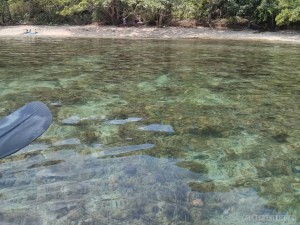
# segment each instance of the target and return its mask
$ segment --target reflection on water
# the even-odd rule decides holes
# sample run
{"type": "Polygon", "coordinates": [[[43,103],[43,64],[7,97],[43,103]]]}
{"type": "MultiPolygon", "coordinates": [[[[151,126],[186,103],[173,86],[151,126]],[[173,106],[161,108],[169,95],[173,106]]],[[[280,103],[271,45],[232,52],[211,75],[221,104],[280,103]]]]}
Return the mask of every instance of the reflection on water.
{"type": "Polygon", "coordinates": [[[299,46],[295,45],[201,41],[160,41],[76,39],[53,40],[28,38],[12,40],[1,39],[0,52],[0,96],[1,104],[0,115],[4,116],[30,101],[39,100],[48,103],[54,117],[54,122],[46,133],[33,144],[18,153],[0,161],[0,221],[6,224],[202,224],[281,224],[297,224],[300,220],[300,164],[299,85],[300,81],[299,46]]]}

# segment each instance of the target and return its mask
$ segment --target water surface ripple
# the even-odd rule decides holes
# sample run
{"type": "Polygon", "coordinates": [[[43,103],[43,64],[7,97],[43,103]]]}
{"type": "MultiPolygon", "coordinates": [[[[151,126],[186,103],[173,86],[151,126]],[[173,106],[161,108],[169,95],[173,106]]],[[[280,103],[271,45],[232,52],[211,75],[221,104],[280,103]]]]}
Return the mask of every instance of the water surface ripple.
{"type": "Polygon", "coordinates": [[[38,100],[47,103],[52,111],[54,120],[48,131],[35,142],[18,153],[0,161],[0,221],[4,224],[65,224],[103,224],[107,225],[130,224],[179,224],[216,224],[299,224],[300,218],[300,130],[299,87],[300,81],[299,46],[273,43],[189,40],[167,40],[55,39],[24,38],[20,39],[2,39],[0,46],[0,116],[5,116],[28,102],[38,100]]]}

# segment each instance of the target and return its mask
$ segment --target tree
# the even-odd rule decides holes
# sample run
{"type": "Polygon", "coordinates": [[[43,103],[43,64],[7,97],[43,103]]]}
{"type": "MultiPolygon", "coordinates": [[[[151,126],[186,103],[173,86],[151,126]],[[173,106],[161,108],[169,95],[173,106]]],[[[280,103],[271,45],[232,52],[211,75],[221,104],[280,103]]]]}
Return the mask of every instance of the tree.
{"type": "Polygon", "coordinates": [[[273,29],[275,28],[275,15],[278,10],[278,5],[276,0],[262,0],[258,6],[257,8],[258,18],[259,22],[269,22],[269,26],[273,29]]]}
{"type": "Polygon", "coordinates": [[[36,24],[56,24],[65,23],[86,24],[94,21],[117,25],[123,22],[126,24],[126,19],[132,22],[137,20],[141,22],[142,20],[148,24],[155,24],[160,27],[174,19],[196,19],[202,22],[211,24],[216,19],[229,19],[233,21],[239,17],[247,19],[250,24],[267,24],[274,28],[276,20],[276,25],[288,25],[300,22],[300,0],[0,0],[0,22],[7,23],[8,21],[19,22],[32,22],[36,24]]]}
{"type": "Polygon", "coordinates": [[[3,24],[5,24],[6,20],[7,17],[8,21],[11,21],[12,19],[12,18],[8,2],[6,1],[8,0],[0,0],[0,6],[2,21],[3,24]]]}
{"type": "Polygon", "coordinates": [[[149,22],[155,22],[158,27],[162,27],[165,19],[174,16],[181,18],[189,18],[195,16],[197,13],[196,7],[199,1],[195,0],[121,0],[133,9],[137,13],[141,15],[149,22]]]}
{"type": "Polygon", "coordinates": [[[160,27],[162,27],[165,16],[166,17],[171,15],[171,9],[174,4],[177,0],[171,1],[173,0],[141,0],[139,1],[135,1],[137,2],[137,6],[141,11],[145,12],[147,19],[153,20],[154,19],[155,21],[155,17],[158,17],[157,24],[160,27]]]}
{"type": "Polygon", "coordinates": [[[292,23],[300,22],[300,0],[278,0],[279,4],[279,12],[275,19],[277,24],[280,25],[288,25],[292,23]]]}
{"type": "Polygon", "coordinates": [[[65,0],[59,0],[61,5],[63,5],[63,10],[60,11],[60,14],[64,16],[71,16],[79,13],[88,12],[92,14],[93,18],[97,20],[101,18],[101,19],[105,20],[109,23],[114,25],[118,25],[121,21],[121,17],[124,9],[124,5],[123,1],[119,0],[79,0],[75,1],[65,0]]]}

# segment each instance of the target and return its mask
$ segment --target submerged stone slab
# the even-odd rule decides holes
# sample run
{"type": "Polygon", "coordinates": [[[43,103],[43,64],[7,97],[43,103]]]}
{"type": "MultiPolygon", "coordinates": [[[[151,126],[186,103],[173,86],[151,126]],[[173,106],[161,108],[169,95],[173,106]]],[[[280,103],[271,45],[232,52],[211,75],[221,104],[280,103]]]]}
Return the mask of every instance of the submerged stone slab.
{"type": "Polygon", "coordinates": [[[40,143],[33,143],[35,144],[31,144],[27,146],[24,148],[22,149],[27,152],[36,151],[45,150],[49,148],[50,146],[48,144],[40,143]]]}
{"type": "Polygon", "coordinates": [[[62,101],[58,101],[50,103],[51,106],[60,107],[62,106],[62,101]]]}
{"type": "Polygon", "coordinates": [[[80,140],[77,138],[69,138],[71,139],[67,139],[55,142],[53,145],[54,146],[70,145],[77,145],[81,144],[80,140]]]}
{"type": "Polygon", "coordinates": [[[147,131],[163,132],[170,132],[170,133],[174,132],[174,131],[171,125],[166,125],[156,124],[153,124],[149,125],[137,128],[140,130],[147,131]]]}
{"type": "Polygon", "coordinates": [[[130,117],[126,119],[122,119],[112,120],[108,121],[109,124],[120,125],[131,122],[135,122],[140,121],[143,119],[139,117],[130,117]]]}
{"type": "Polygon", "coordinates": [[[156,145],[147,143],[145,144],[136,145],[126,146],[118,147],[105,150],[101,151],[98,156],[109,156],[116,155],[124,153],[127,153],[140,150],[144,150],[149,149],[154,147],[156,145]]]}
{"type": "Polygon", "coordinates": [[[80,122],[80,117],[78,116],[72,116],[70,117],[62,120],[63,125],[64,124],[74,124],[72,125],[77,124],[80,122]]]}

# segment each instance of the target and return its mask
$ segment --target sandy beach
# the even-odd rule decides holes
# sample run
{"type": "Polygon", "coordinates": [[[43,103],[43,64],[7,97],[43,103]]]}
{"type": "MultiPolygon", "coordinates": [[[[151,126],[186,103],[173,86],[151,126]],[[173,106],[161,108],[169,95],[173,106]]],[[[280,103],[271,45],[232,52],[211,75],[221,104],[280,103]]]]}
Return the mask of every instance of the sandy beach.
{"type": "Polygon", "coordinates": [[[162,28],[139,26],[141,27],[124,27],[102,26],[95,25],[75,26],[46,26],[24,25],[17,26],[0,26],[0,38],[24,37],[24,38],[36,36],[36,37],[80,38],[105,38],[146,39],[206,39],[229,40],[257,41],[278,42],[300,44],[300,31],[288,31],[266,32],[260,32],[253,30],[241,30],[237,31],[225,29],[214,29],[202,27],[189,28],[179,27],[168,27],[162,28]],[[32,33],[25,34],[26,30],[30,30],[32,33]]]}

